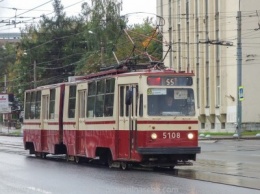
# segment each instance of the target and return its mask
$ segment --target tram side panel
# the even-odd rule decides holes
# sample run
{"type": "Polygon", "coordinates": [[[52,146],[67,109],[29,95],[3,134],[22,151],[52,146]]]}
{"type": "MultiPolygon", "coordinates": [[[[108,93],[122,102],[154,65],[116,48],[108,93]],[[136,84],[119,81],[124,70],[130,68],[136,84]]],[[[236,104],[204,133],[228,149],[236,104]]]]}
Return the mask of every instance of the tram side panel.
{"type": "Polygon", "coordinates": [[[64,120],[63,124],[64,128],[64,143],[67,149],[67,154],[70,156],[75,156],[91,158],[98,156],[101,158],[106,155],[111,149],[114,150],[115,132],[115,121],[113,117],[114,89],[114,79],[100,79],[98,80],[93,80],[89,82],[85,82],[74,84],[69,84],[65,87],[64,108],[64,120]],[[104,86],[109,87],[106,90],[104,86]]]}
{"type": "Polygon", "coordinates": [[[98,157],[102,160],[107,161],[109,157],[115,158],[115,135],[116,123],[114,118],[115,110],[115,102],[116,98],[115,83],[115,78],[105,77],[104,78],[90,81],[87,86],[88,90],[86,100],[86,113],[85,117],[83,130],[85,135],[85,145],[86,155],[91,158],[98,157]]]}
{"type": "Polygon", "coordinates": [[[66,84],[65,88],[64,97],[64,101],[63,120],[63,142],[66,148],[66,152],[68,156],[75,156],[77,152],[76,149],[76,124],[77,124],[76,119],[77,114],[76,107],[76,85],[75,83],[73,84],[66,84]]]}
{"type": "Polygon", "coordinates": [[[62,135],[63,129],[61,124],[62,120],[62,115],[60,114],[62,111],[63,107],[62,103],[63,99],[64,85],[60,85],[59,87],[52,89],[49,90],[49,102],[48,107],[49,105],[48,115],[47,119],[43,119],[42,124],[44,126],[42,131],[43,135],[43,139],[44,143],[42,144],[46,147],[43,147],[43,151],[47,150],[46,151],[47,153],[56,154],[60,154],[64,153],[64,148],[62,144],[62,135]]]}
{"type": "Polygon", "coordinates": [[[41,141],[42,137],[41,136],[41,117],[40,119],[41,113],[41,109],[40,111],[41,103],[41,90],[31,90],[25,92],[25,97],[24,95],[25,103],[24,101],[25,113],[23,129],[24,130],[23,135],[24,147],[26,150],[30,150],[30,154],[33,154],[37,152],[40,152],[42,148],[41,141]]]}
{"type": "Polygon", "coordinates": [[[62,145],[62,132],[61,123],[62,121],[60,113],[63,105],[59,102],[62,102],[64,86],[60,84],[58,87],[44,88],[33,91],[27,91],[25,95],[26,99],[25,104],[25,110],[24,133],[24,143],[25,149],[29,149],[31,153],[44,153],[59,154],[64,153],[64,148],[62,145]],[[33,93],[36,93],[36,98],[32,97],[33,93]],[[35,112],[36,114],[31,113],[35,112]]]}

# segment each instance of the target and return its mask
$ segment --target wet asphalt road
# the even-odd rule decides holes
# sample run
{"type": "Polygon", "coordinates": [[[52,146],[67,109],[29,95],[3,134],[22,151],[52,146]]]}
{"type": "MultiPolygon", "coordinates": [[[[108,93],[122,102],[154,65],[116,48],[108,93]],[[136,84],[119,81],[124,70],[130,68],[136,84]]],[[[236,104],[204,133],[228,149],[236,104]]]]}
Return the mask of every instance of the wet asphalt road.
{"type": "Polygon", "coordinates": [[[0,193],[9,194],[72,194],[95,193],[178,193],[204,194],[209,193],[213,194],[226,193],[251,193],[260,193],[260,190],[250,188],[257,188],[260,181],[259,165],[260,155],[259,151],[260,145],[260,140],[247,140],[242,142],[230,141],[227,140],[215,142],[205,141],[201,143],[203,153],[198,156],[198,160],[192,167],[178,167],[173,171],[164,170],[156,171],[140,169],[135,169],[128,171],[124,171],[117,169],[109,169],[101,165],[91,164],[75,164],[72,162],[65,162],[63,156],[59,157],[53,157],[51,156],[46,159],[39,159],[29,155],[28,152],[23,150],[21,137],[0,137],[0,193]]]}

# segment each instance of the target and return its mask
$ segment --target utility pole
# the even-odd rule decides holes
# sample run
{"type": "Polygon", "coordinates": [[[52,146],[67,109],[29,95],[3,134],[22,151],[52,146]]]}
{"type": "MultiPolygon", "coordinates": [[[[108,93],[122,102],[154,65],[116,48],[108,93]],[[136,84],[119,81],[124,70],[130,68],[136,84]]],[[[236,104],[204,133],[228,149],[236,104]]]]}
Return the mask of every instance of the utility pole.
{"type": "Polygon", "coordinates": [[[237,14],[237,52],[237,130],[238,138],[240,138],[241,134],[242,113],[242,104],[243,96],[242,97],[241,95],[241,91],[239,90],[242,90],[242,95],[243,95],[242,80],[242,54],[241,29],[241,17],[240,4],[240,0],[239,2],[239,10],[237,14]]]}
{"type": "Polygon", "coordinates": [[[172,4],[171,0],[169,0],[169,21],[168,19],[169,23],[169,40],[170,54],[169,59],[170,57],[169,63],[170,61],[170,68],[174,67],[173,66],[172,61],[173,60],[172,53],[172,18],[171,20],[172,14],[172,4]]]}
{"type": "Polygon", "coordinates": [[[101,66],[104,67],[104,46],[102,40],[101,43],[101,66]]]}
{"type": "Polygon", "coordinates": [[[34,70],[34,88],[36,88],[37,87],[36,82],[36,60],[34,60],[34,66],[33,64],[34,70]]]}

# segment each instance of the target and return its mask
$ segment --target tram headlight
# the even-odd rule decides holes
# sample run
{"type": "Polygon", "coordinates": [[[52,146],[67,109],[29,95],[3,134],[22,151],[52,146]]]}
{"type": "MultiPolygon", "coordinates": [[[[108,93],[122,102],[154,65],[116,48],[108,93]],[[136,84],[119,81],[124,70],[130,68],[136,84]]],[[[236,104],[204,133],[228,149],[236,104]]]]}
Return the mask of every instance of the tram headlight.
{"type": "Polygon", "coordinates": [[[194,138],[194,137],[193,133],[188,133],[187,137],[188,135],[188,139],[190,139],[190,140],[194,138]]]}
{"type": "Polygon", "coordinates": [[[155,140],[156,138],[157,140],[157,134],[156,133],[152,133],[151,135],[151,139],[155,140]]]}

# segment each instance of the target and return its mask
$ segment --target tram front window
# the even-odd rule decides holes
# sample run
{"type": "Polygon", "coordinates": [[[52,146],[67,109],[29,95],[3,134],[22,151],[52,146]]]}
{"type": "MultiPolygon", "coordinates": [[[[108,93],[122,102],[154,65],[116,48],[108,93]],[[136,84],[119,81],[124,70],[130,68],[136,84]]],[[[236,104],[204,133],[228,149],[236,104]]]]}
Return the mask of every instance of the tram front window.
{"type": "Polygon", "coordinates": [[[147,92],[148,102],[148,115],[151,116],[193,116],[195,115],[194,94],[192,89],[173,89],[167,88],[169,89],[163,88],[149,88],[147,92]]]}

